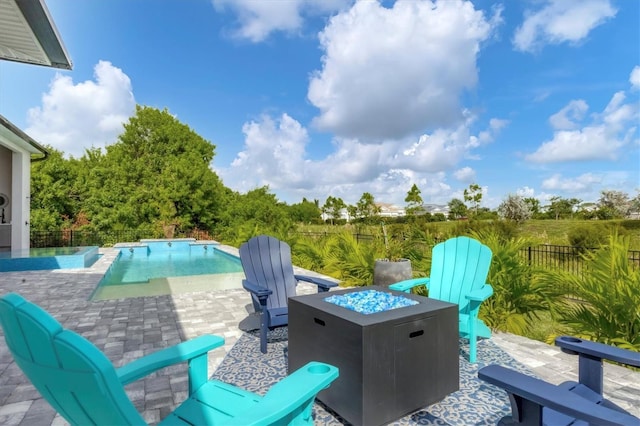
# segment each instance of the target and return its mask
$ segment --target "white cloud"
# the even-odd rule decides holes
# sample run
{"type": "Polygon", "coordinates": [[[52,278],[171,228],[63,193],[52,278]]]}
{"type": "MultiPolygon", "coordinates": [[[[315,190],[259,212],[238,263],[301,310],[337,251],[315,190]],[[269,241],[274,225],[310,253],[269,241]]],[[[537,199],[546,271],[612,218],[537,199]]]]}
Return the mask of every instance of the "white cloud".
{"type": "Polygon", "coordinates": [[[602,113],[593,115],[591,122],[581,127],[574,121],[582,118],[588,109],[588,105],[583,101],[572,101],[559,112],[550,117],[550,121],[556,129],[552,139],[543,143],[535,152],[525,156],[525,160],[536,163],[550,163],[572,161],[599,160],[615,160],[619,157],[621,149],[632,141],[636,130],[636,126],[639,116],[639,103],[625,103],[625,96],[623,92],[617,92],[612,98],[602,113]]]}
{"type": "Polygon", "coordinates": [[[629,80],[631,84],[633,89],[640,89],[640,66],[635,66],[630,75],[630,76],[629,80]]]}
{"type": "Polygon", "coordinates": [[[264,114],[259,121],[253,121],[245,124],[242,129],[245,136],[245,148],[231,164],[230,169],[226,172],[229,179],[234,182],[234,189],[245,191],[261,186],[268,185],[276,189],[285,186],[305,186],[303,169],[304,169],[305,146],[308,142],[307,131],[295,120],[286,114],[284,114],[276,120],[264,114]]]}
{"type": "Polygon", "coordinates": [[[469,167],[464,167],[455,171],[453,174],[455,178],[456,179],[461,182],[467,183],[471,183],[475,181],[476,177],[476,171],[469,167]]]}
{"type": "Polygon", "coordinates": [[[558,44],[566,42],[575,43],[585,39],[592,30],[615,16],[617,12],[609,0],[548,0],[543,8],[534,12],[530,10],[525,13],[525,19],[521,26],[516,30],[513,40],[513,44],[517,50],[531,52],[538,50],[547,44],[558,44]]]}
{"type": "MultiPolygon", "coordinates": [[[[355,203],[364,192],[371,192],[381,201],[402,204],[407,192],[413,183],[418,184],[423,194],[429,197],[430,202],[448,203],[451,189],[446,181],[447,174],[470,156],[477,145],[470,142],[478,137],[470,134],[468,127],[473,120],[469,120],[459,127],[451,129],[440,129],[429,135],[422,135],[418,140],[411,138],[375,144],[363,144],[356,139],[336,138],[332,141],[334,149],[326,158],[316,161],[309,159],[306,150],[309,139],[307,131],[300,123],[286,114],[274,118],[266,115],[243,126],[246,144],[229,167],[216,170],[227,185],[237,191],[245,192],[254,188],[267,185],[283,197],[298,201],[303,197],[323,199],[330,195],[339,196],[349,203],[355,203]]],[[[467,179],[475,173],[471,168],[463,167],[454,175],[460,178],[467,179]]],[[[488,127],[502,127],[495,122],[488,127]]]]}
{"type": "Polygon", "coordinates": [[[533,198],[535,193],[534,189],[527,186],[517,189],[516,194],[524,198],[533,198]]]}
{"type": "Polygon", "coordinates": [[[49,91],[42,96],[42,106],[29,109],[27,133],[42,143],[50,145],[68,155],[80,158],[88,147],[103,147],[107,144],[115,142],[117,137],[123,130],[123,125],[135,111],[135,102],[129,77],[120,69],[105,61],[100,61],[94,68],[95,81],[88,80],[74,85],[71,77],[57,74],[50,85],[49,91]]]}
{"type": "Polygon", "coordinates": [[[566,106],[557,113],[551,116],[549,120],[553,128],[559,130],[564,130],[573,129],[579,126],[577,122],[581,121],[588,110],[588,104],[583,100],[573,100],[566,106]]]}
{"type": "Polygon", "coordinates": [[[363,143],[379,143],[388,139],[398,139],[430,129],[449,126],[463,118],[458,99],[464,90],[475,86],[478,78],[476,60],[482,41],[487,40],[500,21],[500,8],[490,21],[468,1],[456,0],[431,2],[425,1],[397,0],[390,9],[374,1],[358,1],[352,8],[333,17],[319,37],[324,52],[322,69],[313,74],[309,85],[308,98],[320,111],[313,124],[322,130],[332,132],[341,137],[357,138],[363,143]]]}
{"type": "Polygon", "coordinates": [[[253,42],[262,42],[272,33],[276,31],[281,31],[289,33],[300,30],[304,22],[304,14],[323,14],[332,13],[350,4],[351,0],[297,0],[275,1],[253,0],[212,0],[215,9],[219,11],[230,9],[238,16],[238,28],[233,30],[233,35],[239,38],[248,39],[253,42]]]}
{"type": "Polygon", "coordinates": [[[586,173],[574,178],[564,178],[559,174],[555,174],[542,182],[542,188],[546,190],[555,191],[561,191],[570,193],[587,192],[591,191],[594,187],[598,186],[602,181],[602,177],[591,173],[586,173]]]}

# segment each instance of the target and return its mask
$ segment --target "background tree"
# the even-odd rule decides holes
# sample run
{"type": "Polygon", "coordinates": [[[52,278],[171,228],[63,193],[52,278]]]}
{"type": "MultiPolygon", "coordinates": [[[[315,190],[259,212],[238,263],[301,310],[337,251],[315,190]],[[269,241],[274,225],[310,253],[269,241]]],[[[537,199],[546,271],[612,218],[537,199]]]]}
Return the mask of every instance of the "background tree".
{"type": "Polygon", "coordinates": [[[423,200],[421,196],[421,192],[415,183],[414,183],[411,188],[408,192],[406,197],[404,201],[407,203],[406,212],[409,215],[414,215],[421,207],[423,203],[423,200]]]}
{"type": "Polygon", "coordinates": [[[577,213],[579,218],[587,220],[597,218],[597,214],[598,206],[596,203],[589,202],[585,202],[577,206],[577,213]]]}
{"type": "Polygon", "coordinates": [[[448,203],[449,211],[449,218],[455,220],[464,217],[467,215],[468,208],[462,200],[454,198],[448,203]]]}
{"type": "Polygon", "coordinates": [[[535,198],[531,197],[527,197],[522,200],[527,204],[532,215],[532,218],[539,218],[541,214],[541,205],[539,200],[535,198]]]}
{"type": "Polygon", "coordinates": [[[321,210],[319,206],[319,202],[317,199],[310,201],[303,197],[302,202],[293,204],[289,207],[289,212],[291,219],[295,222],[308,224],[313,223],[317,224],[322,222],[321,214],[321,210]]]}
{"type": "Polygon", "coordinates": [[[376,206],[374,196],[368,192],[364,192],[356,205],[357,217],[362,219],[365,221],[375,216],[379,213],[379,208],[376,206]]]}
{"type": "Polygon", "coordinates": [[[465,202],[469,202],[477,215],[478,209],[482,199],[483,194],[482,193],[482,189],[479,185],[474,183],[470,185],[467,189],[464,190],[464,198],[465,202]]]}
{"type": "Polygon", "coordinates": [[[287,240],[289,232],[293,229],[294,225],[290,218],[287,205],[277,200],[276,196],[270,192],[268,186],[249,191],[245,194],[233,193],[226,197],[227,203],[226,207],[215,230],[222,240],[230,244],[238,246],[252,237],[261,234],[268,234],[283,240],[287,240]]]}
{"type": "Polygon", "coordinates": [[[181,123],[166,110],[137,106],[135,115],[130,118],[117,142],[107,147],[105,157],[97,162],[97,168],[91,176],[86,205],[88,218],[93,226],[102,229],[132,229],[143,228],[160,229],[169,226],[187,229],[210,229],[214,228],[224,201],[225,189],[217,175],[211,170],[210,165],[214,155],[215,146],[198,135],[186,125],[181,123]]]}
{"type": "Polygon", "coordinates": [[[574,207],[581,203],[581,200],[575,198],[567,199],[563,198],[559,196],[555,196],[550,198],[551,203],[548,207],[548,214],[555,218],[555,220],[572,217],[574,211],[574,207]]]}
{"type": "Polygon", "coordinates": [[[342,218],[342,212],[346,207],[346,205],[342,199],[337,197],[329,196],[326,200],[323,206],[323,211],[331,220],[331,224],[333,225],[335,220],[336,221],[342,218]]]}
{"type": "Polygon", "coordinates": [[[521,223],[531,218],[532,214],[528,204],[524,200],[521,196],[517,195],[509,194],[505,200],[498,206],[498,213],[501,218],[514,221],[518,223],[521,223]]]}
{"type": "Polygon", "coordinates": [[[355,205],[347,205],[346,208],[349,222],[350,221],[356,218],[357,218],[358,213],[357,208],[355,205]]]}
{"type": "Polygon", "coordinates": [[[628,194],[620,191],[608,190],[601,191],[601,196],[598,202],[598,210],[597,214],[600,219],[612,219],[623,218],[628,215],[631,205],[628,194]]]}
{"type": "Polygon", "coordinates": [[[46,161],[40,161],[32,163],[31,170],[31,212],[30,225],[32,230],[43,230],[67,228],[71,226],[80,208],[80,195],[76,191],[75,182],[78,172],[77,160],[67,160],[63,158],[63,153],[47,145],[49,155],[46,161]]]}
{"type": "Polygon", "coordinates": [[[638,213],[640,213],[640,189],[638,189],[637,192],[636,196],[630,200],[630,208],[631,212],[638,213]]]}

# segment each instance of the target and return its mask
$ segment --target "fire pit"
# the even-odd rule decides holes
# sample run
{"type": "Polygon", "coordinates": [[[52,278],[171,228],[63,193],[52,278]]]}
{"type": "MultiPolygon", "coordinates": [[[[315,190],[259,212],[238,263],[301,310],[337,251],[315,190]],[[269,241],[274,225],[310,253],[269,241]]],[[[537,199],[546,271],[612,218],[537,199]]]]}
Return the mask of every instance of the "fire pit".
{"type": "Polygon", "coordinates": [[[289,298],[289,321],[288,370],[293,371],[312,359],[337,366],[340,370],[339,378],[330,387],[319,394],[318,398],[352,424],[372,426],[386,424],[442,399],[459,388],[458,325],[458,305],[374,286],[362,288],[332,291],[328,297],[327,292],[289,298]]]}

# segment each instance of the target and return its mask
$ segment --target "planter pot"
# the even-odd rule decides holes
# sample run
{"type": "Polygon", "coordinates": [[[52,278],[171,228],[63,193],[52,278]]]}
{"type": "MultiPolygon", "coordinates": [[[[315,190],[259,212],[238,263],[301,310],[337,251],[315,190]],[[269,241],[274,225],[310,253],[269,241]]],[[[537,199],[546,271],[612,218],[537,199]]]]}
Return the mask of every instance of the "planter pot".
{"type": "Polygon", "coordinates": [[[375,261],[374,268],[373,285],[382,286],[388,286],[394,283],[413,278],[411,263],[409,259],[399,259],[395,261],[390,261],[387,259],[379,259],[375,261]]]}

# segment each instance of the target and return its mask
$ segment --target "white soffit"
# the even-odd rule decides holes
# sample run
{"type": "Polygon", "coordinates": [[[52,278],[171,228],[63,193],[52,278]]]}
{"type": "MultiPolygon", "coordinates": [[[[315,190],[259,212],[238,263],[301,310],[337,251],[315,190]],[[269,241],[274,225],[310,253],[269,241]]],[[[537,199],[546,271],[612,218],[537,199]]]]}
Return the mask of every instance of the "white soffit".
{"type": "Polygon", "coordinates": [[[12,151],[23,152],[27,152],[31,154],[35,154],[47,156],[47,152],[45,148],[34,140],[29,136],[14,125],[0,114],[0,145],[6,147],[12,151]]]}
{"type": "Polygon", "coordinates": [[[0,59],[40,65],[64,69],[71,69],[72,65],[61,39],[45,5],[43,0],[0,0],[0,59]]]}

